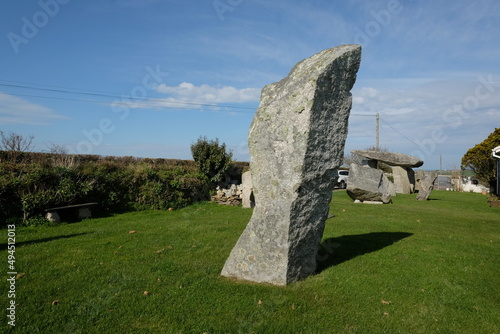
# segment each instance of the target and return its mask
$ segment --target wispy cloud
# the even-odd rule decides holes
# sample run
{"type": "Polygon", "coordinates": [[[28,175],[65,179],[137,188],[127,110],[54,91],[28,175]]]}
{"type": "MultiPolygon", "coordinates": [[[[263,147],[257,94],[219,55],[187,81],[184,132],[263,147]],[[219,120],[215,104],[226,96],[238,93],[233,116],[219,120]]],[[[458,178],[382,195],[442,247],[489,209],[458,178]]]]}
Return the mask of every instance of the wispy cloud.
{"type": "Polygon", "coordinates": [[[203,84],[199,86],[187,82],[183,82],[177,86],[169,86],[165,84],[158,85],[155,89],[160,95],[159,97],[124,101],[114,104],[125,104],[128,108],[137,109],[159,109],[163,108],[176,109],[203,109],[208,107],[212,109],[227,106],[227,104],[236,104],[258,102],[260,98],[260,88],[246,88],[240,89],[230,86],[212,86],[207,84],[203,84]]]}
{"type": "Polygon", "coordinates": [[[53,120],[66,118],[66,116],[61,115],[46,107],[32,103],[21,98],[0,92],[0,124],[7,125],[19,124],[20,125],[48,125],[53,120]]]}
{"type": "Polygon", "coordinates": [[[158,92],[170,95],[174,98],[180,101],[189,101],[201,103],[215,104],[222,103],[237,103],[254,102],[259,101],[260,93],[260,89],[256,88],[247,88],[239,89],[229,86],[212,86],[205,84],[198,86],[188,82],[184,82],[176,86],[170,86],[163,84],[159,85],[156,89],[158,92]]]}

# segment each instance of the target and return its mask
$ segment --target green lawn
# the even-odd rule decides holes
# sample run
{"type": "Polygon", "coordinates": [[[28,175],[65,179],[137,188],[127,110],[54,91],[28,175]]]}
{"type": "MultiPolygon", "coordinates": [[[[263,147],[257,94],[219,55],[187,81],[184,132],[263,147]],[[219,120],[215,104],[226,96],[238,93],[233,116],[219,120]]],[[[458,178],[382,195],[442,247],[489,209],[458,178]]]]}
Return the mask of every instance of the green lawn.
{"type": "MultiPolygon", "coordinates": [[[[233,281],[219,275],[224,262],[251,215],[252,210],[202,203],[177,211],[151,211],[130,213],[72,224],[16,229],[15,270],[21,274],[16,283],[16,324],[14,328],[6,324],[8,282],[2,279],[0,298],[4,314],[0,332],[7,333],[323,333],[500,333],[500,209],[488,207],[485,195],[434,191],[429,202],[416,201],[414,195],[397,195],[392,205],[373,205],[353,204],[344,191],[334,192],[331,210],[335,217],[327,221],[323,244],[318,256],[321,261],[317,275],[286,287],[278,287],[233,281]]],[[[0,230],[3,273],[7,274],[7,230],[0,230]]]]}

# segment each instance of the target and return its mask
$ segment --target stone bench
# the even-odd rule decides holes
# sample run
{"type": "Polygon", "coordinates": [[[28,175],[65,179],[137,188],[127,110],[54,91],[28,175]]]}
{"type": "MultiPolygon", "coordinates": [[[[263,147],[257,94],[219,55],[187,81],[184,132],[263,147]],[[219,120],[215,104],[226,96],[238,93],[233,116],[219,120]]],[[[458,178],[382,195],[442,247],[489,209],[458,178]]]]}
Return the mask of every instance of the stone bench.
{"type": "Polygon", "coordinates": [[[81,220],[87,218],[91,218],[91,207],[97,205],[97,203],[88,203],[72,205],[65,206],[46,209],[44,210],[46,213],[45,218],[51,222],[56,223],[63,221],[76,221],[81,220]]]}

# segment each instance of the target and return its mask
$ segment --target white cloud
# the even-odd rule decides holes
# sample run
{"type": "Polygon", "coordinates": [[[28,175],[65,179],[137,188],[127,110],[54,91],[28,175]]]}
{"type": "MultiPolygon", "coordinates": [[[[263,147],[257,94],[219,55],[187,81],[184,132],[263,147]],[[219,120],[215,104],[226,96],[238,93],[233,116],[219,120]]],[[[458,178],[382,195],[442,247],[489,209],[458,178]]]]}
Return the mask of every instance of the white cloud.
{"type": "Polygon", "coordinates": [[[260,93],[260,89],[252,88],[236,89],[235,87],[227,86],[219,86],[215,87],[205,84],[198,86],[188,82],[184,82],[176,86],[168,86],[164,84],[159,85],[156,89],[158,92],[170,95],[175,99],[181,102],[186,101],[211,104],[226,103],[237,103],[254,102],[259,101],[260,93]]]}
{"type": "Polygon", "coordinates": [[[65,118],[65,116],[57,114],[52,110],[43,106],[29,102],[21,98],[0,92],[0,124],[11,124],[34,125],[45,125],[49,124],[51,120],[65,118]]]}
{"type": "Polygon", "coordinates": [[[164,108],[175,109],[203,109],[208,108],[216,110],[229,106],[226,104],[236,104],[254,102],[260,101],[260,88],[246,88],[240,89],[230,86],[212,86],[205,84],[198,86],[188,82],[184,82],[176,86],[169,86],[165,84],[158,85],[155,89],[159,94],[167,95],[167,97],[153,97],[145,99],[131,99],[116,101],[111,105],[118,107],[122,104],[131,109],[160,109],[164,108]]]}

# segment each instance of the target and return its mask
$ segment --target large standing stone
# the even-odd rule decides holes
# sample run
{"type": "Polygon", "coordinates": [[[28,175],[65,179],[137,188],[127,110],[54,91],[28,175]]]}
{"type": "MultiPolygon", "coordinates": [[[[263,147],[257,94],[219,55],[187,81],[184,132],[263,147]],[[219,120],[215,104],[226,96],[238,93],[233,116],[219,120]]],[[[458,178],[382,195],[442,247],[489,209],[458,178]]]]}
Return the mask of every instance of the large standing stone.
{"type": "Polygon", "coordinates": [[[421,182],[420,187],[420,189],[417,195],[417,200],[428,200],[430,194],[433,189],[435,180],[437,179],[437,175],[434,173],[430,173],[425,176],[421,182]]]}
{"type": "Polygon", "coordinates": [[[335,171],[342,163],[348,121],[352,100],[350,91],[354,84],[360,61],[361,47],[357,45],[344,45],[323,51],[296,64],[287,77],[263,88],[260,105],[250,128],[249,138],[252,178],[256,205],[249,223],[234,247],[222,270],[222,275],[259,282],[283,285],[305,278],[316,271],[316,255],[322,236],[334,185],[335,171]]]}
{"type": "Polygon", "coordinates": [[[347,193],[352,199],[362,201],[377,201],[385,203],[391,203],[392,194],[391,183],[382,171],[368,166],[362,166],[355,164],[350,164],[349,180],[347,187],[347,193]]]}

